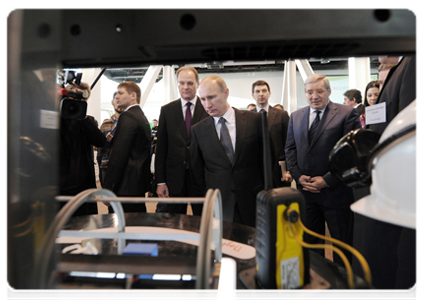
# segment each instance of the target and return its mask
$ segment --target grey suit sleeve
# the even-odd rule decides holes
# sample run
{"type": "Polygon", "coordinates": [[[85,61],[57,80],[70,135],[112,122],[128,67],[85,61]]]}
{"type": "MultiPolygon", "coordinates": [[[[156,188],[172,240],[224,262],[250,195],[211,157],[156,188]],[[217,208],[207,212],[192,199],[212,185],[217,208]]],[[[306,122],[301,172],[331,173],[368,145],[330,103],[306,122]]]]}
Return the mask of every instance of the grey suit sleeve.
{"type": "MultiPolygon", "coordinates": [[[[285,111],[283,111],[282,124],[282,139],[284,147],[285,148],[288,132],[289,121],[290,119],[288,113],[285,111]]],[[[281,160],[285,160],[285,150],[284,152],[280,158],[279,157],[280,162],[281,160]]]]}
{"type": "MultiPolygon", "coordinates": [[[[344,124],[343,132],[343,136],[338,138],[340,139],[347,134],[352,131],[356,129],[360,129],[361,128],[361,124],[358,112],[356,109],[352,109],[345,119],[344,124]]],[[[323,177],[326,183],[332,188],[337,186],[341,183],[329,172],[323,176],[323,177]]]]}
{"type": "Polygon", "coordinates": [[[289,121],[288,129],[285,147],[285,156],[287,167],[294,179],[298,182],[298,181],[302,174],[299,168],[298,169],[297,154],[297,146],[295,140],[293,124],[293,118],[291,117],[289,121]]]}

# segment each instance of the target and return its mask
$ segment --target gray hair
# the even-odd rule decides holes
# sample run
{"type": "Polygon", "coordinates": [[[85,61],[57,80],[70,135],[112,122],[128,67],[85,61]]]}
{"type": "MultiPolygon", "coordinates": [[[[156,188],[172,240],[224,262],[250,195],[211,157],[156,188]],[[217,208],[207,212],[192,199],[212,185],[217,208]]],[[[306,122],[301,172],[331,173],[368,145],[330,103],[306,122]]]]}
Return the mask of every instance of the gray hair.
{"type": "Polygon", "coordinates": [[[323,80],[325,84],[325,87],[328,91],[330,88],[330,83],[328,79],[325,75],[321,74],[312,74],[312,75],[308,77],[305,81],[304,85],[306,85],[312,83],[319,82],[317,81],[323,80]]]}

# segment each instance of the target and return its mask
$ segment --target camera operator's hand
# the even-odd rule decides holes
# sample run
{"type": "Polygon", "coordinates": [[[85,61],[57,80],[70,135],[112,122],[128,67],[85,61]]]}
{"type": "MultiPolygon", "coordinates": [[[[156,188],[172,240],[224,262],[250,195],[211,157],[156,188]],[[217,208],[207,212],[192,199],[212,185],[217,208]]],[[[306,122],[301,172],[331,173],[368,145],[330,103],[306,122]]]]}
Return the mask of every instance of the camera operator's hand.
{"type": "Polygon", "coordinates": [[[112,140],[114,136],[109,132],[106,136],[107,141],[110,142],[112,141],[110,140],[112,140]]]}

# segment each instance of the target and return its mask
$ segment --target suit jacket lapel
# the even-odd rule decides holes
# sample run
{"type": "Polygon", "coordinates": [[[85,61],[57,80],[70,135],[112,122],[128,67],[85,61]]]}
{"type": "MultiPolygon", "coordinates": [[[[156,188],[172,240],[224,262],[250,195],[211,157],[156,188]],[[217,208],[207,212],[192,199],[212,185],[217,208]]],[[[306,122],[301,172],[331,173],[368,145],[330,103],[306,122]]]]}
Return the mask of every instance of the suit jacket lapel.
{"type": "Polygon", "coordinates": [[[270,105],[269,110],[269,111],[267,115],[268,119],[268,126],[269,132],[275,120],[276,114],[276,113],[272,108],[270,105]]]}
{"type": "Polygon", "coordinates": [[[245,139],[247,126],[247,120],[245,114],[246,112],[234,108],[235,112],[236,133],[235,152],[234,165],[235,165],[238,158],[242,149],[243,143],[245,139]]]}
{"type": "Polygon", "coordinates": [[[215,150],[225,161],[226,159],[227,163],[231,164],[231,163],[220,141],[216,131],[216,127],[213,116],[209,116],[209,117],[205,119],[205,127],[204,138],[210,141],[210,143],[214,148],[215,146],[215,150]]]}
{"type": "Polygon", "coordinates": [[[299,126],[300,130],[300,134],[302,135],[302,140],[305,141],[305,146],[308,148],[310,142],[309,141],[308,133],[309,125],[309,119],[310,107],[307,107],[307,109],[305,109],[301,112],[304,114],[300,117],[300,122],[299,126]]]}

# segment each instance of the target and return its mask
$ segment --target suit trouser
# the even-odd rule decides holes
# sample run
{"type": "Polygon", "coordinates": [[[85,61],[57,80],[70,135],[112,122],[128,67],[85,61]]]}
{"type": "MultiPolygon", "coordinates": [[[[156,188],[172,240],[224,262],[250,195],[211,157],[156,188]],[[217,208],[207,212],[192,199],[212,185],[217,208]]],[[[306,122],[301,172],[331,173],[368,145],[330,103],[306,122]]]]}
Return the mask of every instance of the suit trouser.
{"type": "MultiPolygon", "coordinates": [[[[372,282],[375,287],[381,289],[407,289],[412,287],[416,282],[416,230],[406,228],[369,218],[359,214],[355,214],[354,221],[354,231],[353,244],[354,248],[362,254],[368,263],[372,273],[372,282]]],[[[354,188],[355,199],[358,200],[370,194],[370,187],[354,188]]],[[[363,273],[362,268],[358,261],[354,256],[352,265],[354,273],[362,277],[363,273]]]]}
{"type": "MultiPolygon", "coordinates": [[[[97,203],[95,202],[88,202],[84,203],[76,210],[72,216],[80,216],[85,215],[98,214],[98,210],[97,203]]],[[[87,190],[88,189],[96,188],[96,187],[89,184],[85,184],[87,185],[79,187],[75,189],[60,190],[60,194],[63,195],[76,195],[83,191],[87,190]]],[[[64,205],[65,206],[67,202],[63,202],[59,203],[59,209],[62,209],[64,205]]]]}
{"type": "MultiPolygon", "coordinates": [[[[185,177],[184,184],[180,193],[176,194],[172,193],[172,190],[169,189],[169,196],[172,197],[191,197],[188,195],[191,195],[190,188],[190,183],[192,182],[191,177],[192,176],[191,172],[187,169],[185,173],[185,177]]],[[[186,214],[187,212],[187,204],[183,203],[184,204],[167,204],[169,213],[173,213],[186,214]]],[[[193,214],[201,216],[203,205],[204,204],[191,204],[192,210],[193,210],[193,214]]]]}
{"type": "MultiPolygon", "coordinates": [[[[377,288],[395,288],[395,276],[398,265],[397,254],[399,240],[401,232],[401,228],[392,224],[378,221],[356,213],[356,219],[354,237],[354,248],[362,254],[368,263],[372,274],[372,283],[377,288]]],[[[363,273],[360,264],[354,258],[353,263],[353,270],[357,275],[362,276],[363,273]]]]}
{"type": "MultiPolygon", "coordinates": [[[[305,226],[310,230],[321,235],[325,236],[325,223],[326,221],[331,237],[347,244],[352,246],[354,217],[353,213],[349,207],[342,209],[329,207],[321,204],[318,199],[317,195],[309,196],[310,192],[300,190],[306,198],[306,215],[305,226]]],[[[304,237],[304,241],[311,244],[323,244],[324,240],[305,233],[304,237]]],[[[334,262],[342,266],[344,266],[342,259],[334,252],[333,256],[334,262]]],[[[338,247],[346,256],[351,263],[352,257],[352,253],[340,247],[338,247]]],[[[324,257],[325,253],[324,249],[314,249],[312,250],[324,257]]]]}

